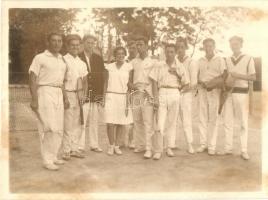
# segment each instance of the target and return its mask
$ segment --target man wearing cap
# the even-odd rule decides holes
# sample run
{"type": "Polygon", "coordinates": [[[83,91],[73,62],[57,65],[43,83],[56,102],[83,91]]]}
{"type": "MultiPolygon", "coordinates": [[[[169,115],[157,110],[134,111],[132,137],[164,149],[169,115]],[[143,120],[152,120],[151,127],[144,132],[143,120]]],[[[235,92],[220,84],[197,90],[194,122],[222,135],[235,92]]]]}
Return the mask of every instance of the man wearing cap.
{"type": "Polygon", "coordinates": [[[200,136],[200,146],[197,150],[197,152],[203,152],[208,148],[208,155],[215,155],[216,143],[218,131],[218,112],[220,93],[220,89],[216,88],[211,89],[207,88],[207,84],[216,77],[220,76],[223,72],[225,68],[225,64],[223,58],[219,56],[215,55],[214,50],[215,52],[215,42],[212,38],[208,38],[203,41],[203,47],[205,52],[205,56],[199,59],[198,64],[199,73],[198,78],[198,82],[199,86],[198,90],[199,112],[199,117],[198,128],[200,136]]]}
{"type": "Polygon", "coordinates": [[[256,81],[256,74],[255,70],[254,61],[252,57],[241,52],[241,49],[243,45],[243,38],[236,36],[232,36],[229,41],[231,50],[234,54],[226,59],[226,64],[229,74],[234,80],[234,84],[231,92],[225,101],[223,113],[224,117],[225,146],[224,151],[219,153],[224,155],[228,154],[232,154],[233,143],[234,121],[234,116],[236,116],[239,121],[238,126],[239,133],[241,145],[241,157],[246,160],[250,158],[248,154],[247,148],[248,136],[248,124],[249,102],[249,97],[248,93],[249,89],[249,81],[256,81]]]}
{"type": "Polygon", "coordinates": [[[78,79],[81,79],[84,84],[82,85],[86,85],[87,79],[87,73],[88,75],[86,64],[80,59],[78,55],[80,47],[81,39],[79,35],[75,34],[67,35],[66,40],[67,49],[68,53],[64,57],[64,61],[66,62],[67,68],[66,78],[65,85],[65,90],[70,104],[69,108],[65,109],[64,116],[64,124],[63,147],[63,159],[68,160],[70,159],[70,157],[84,158],[83,153],[79,151],[78,146],[79,148],[79,141],[81,137],[82,132],[82,128],[80,116],[80,109],[79,104],[84,102],[79,102],[78,95],[78,89],[77,85],[78,83],[78,79]]]}
{"type": "Polygon", "coordinates": [[[135,92],[133,98],[133,102],[134,106],[133,109],[134,131],[134,138],[135,148],[134,152],[139,152],[145,150],[144,158],[152,158],[152,137],[154,133],[154,129],[153,125],[154,119],[154,105],[152,97],[152,81],[149,77],[149,73],[156,64],[157,60],[151,58],[148,54],[148,42],[147,38],[143,36],[136,37],[136,44],[139,55],[134,59],[132,60],[133,70],[133,84],[131,87],[135,92]],[[142,105],[135,105],[136,100],[140,101],[142,105]]]}
{"type": "Polygon", "coordinates": [[[40,138],[41,147],[41,151],[44,167],[49,170],[57,170],[59,169],[58,165],[64,164],[64,161],[57,158],[57,155],[62,142],[64,120],[64,103],[67,108],[68,106],[68,101],[63,90],[64,78],[66,71],[66,65],[63,60],[61,54],[59,53],[62,47],[62,36],[59,32],[49,34],[47,41],[48,43],[48,49],[41,53],[35,56],[29,69],[30,81],[29,80],[32,99],[30,106],[36,114],[38,121],[38,130],[40,138]]]}
{"type": "MultiPolygon", "coordinates": [[[[189,87],[186,88],[181,92],[180,103],[179,122],[181,122],[186,139],[188,146],[188,152],[192,154],[194,153],[194,150],[192,145],[193,141],[192,126],[192,100],[193,94],[197,85],[197,72],[198,72],[197,68],[196,63],[192,58],[186,55],[186,51],[188,47],[188,46],[187,42],[185,38],[179,37],[177,40],[176,44],[177,48],[177,57],[178,63],[184,66],[186,72],[186,76],[188,77],[190,82],[189,87]]],[[[179,129],[176,130],[179,131],[179,129]]]]}
{"type": "Polygon", "coordinates": [[[86,123],[89,119],[89,145],[91,150],[95,152],[103,152],[99,145],[99,130],[98,125],[101,118],[102,110],[103,95],[104,83],[104,77],[105,71],[104,66],[104,62],[101,56],[93,52],[94,47],[96,42],[96,38],[91,35],[85,35],[83,38],[83,43],[84,51],[78,56],[86,63],[88,74],[87,79],[88,83],[88,87],[86,95],[87,99],[83,107],[84,115],[84,119],[85,121],[79,147],[81,150],[85,150],[86,134],[86,123]]]}

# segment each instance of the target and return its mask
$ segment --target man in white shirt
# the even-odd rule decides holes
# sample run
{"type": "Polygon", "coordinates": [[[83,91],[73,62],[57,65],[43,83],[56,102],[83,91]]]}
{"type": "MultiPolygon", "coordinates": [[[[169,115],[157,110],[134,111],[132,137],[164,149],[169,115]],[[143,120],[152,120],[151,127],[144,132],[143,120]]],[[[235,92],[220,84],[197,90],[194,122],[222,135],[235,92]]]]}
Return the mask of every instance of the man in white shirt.
{"type": "MultiPolygon", "coordinates": [[[[165,53],[166,61],[162,61],[158,63],[156,67],[155,66],[149,75],[153,82],[153,95],[158,111],[158,125],[159,127],[161,140],[158,142],[160,147],[159,151],[156,151],[153,158],[157,160],[161,159],[161,153],[163,150],[163,138],[167,148],[166,152],[168,156],[172,157],[175,155],[171,149],[175,147],[176,135],[176,128],[179,111],[180,94],[180,90],[183,86],[188,87],[189,81],[188,77],[185,70],[184,66],[175,59],[176,53],[176,48],[175,44],[167,44],[165,47],[165,53]]],[[[157,130],[155,134],[158,134],[157,130]]]]}
{"type": "Polygon", "coordinates": [[[197,150],[197,152],[204,152],[208,147],[208,155],[215,155],[216,143],[218,131],[218,112],[220,93],[220,91],[217,87],[211,90],[206,87],[207,83],[222,74],[225,68],[225,64],[223,58],[214,54],[215,46],[215,42],[212,38],[208,38],[203,41],[203,47],[206,53],[205,57],[200,58],[198,62],[199,74],[198,79],[199,87],[198,91],[199,109],[199,117],[198,128],[200,135],[200,146],[197,150]]]}
{"type": "Polygon", "coordinates": [[[142,104],[144,105],[134,106],[133,110],[134,132],[135,149],[134,152],[139,152],[145,149],[146,151],[144,155],[145,158],[152,158],[152,140],[154,132],[153,121],[154,123],[154,108],[152,100],[152,81],[149,77],[149,73],[156,64],[157,60],[151,58],[148,54],[148,42],[147,38],[143,37],[136,37],[136,44],[139,56],[132,60],[133,70],[133,83],[131,87],[134,91],[136,91],[133,97],[134,101],[139,100],[144,103],[142,104]]]}
{"type": "Polygon", "coordinates": [[[80,36],[76,34],[67,35],[66,40],[67,49],[68,53],[64,57],[64,61],[66,62],[67,68],[65,87],[66,94],[68,98],[70,105],[68,109],[65,109],[64,116],[64,124],[63,147],[63,159],[68,160],[70,159],[70,156],[80,158],[84,158],[83,153],[79,151],[78,146],[79,148],[79,141],[81,137],[82,132],[82,128],[80,116],[80,109],[79,104],[84,102],[79,102],[78,95],[78,89],[77,85],[78,83],[78,79],[82,79],[84,83],[83,85],[86,85],[87,79],[87,68],[85,63],[78,56],[81,40],[80,36]]]}
{"type": "Polygon", "coordinates": [[[35,56],[29,69],[30,81],[30,88],[32,99],[30,106],[36,114],[38,119],[38,130],[40,138],[41,147],[41,151],[44,167],[49,170],[57,170],[60,168],[56,165],[64,164],[64,161],[57,158],[57,155],[62,142],[63,131],[64,121],[63,123],[64,111],[64,106],[68,107],[68,101],[63,90],[64,78],[66,71],[66,65],[63,60],[62,56],[59,52],[62,47],[62,35],[55,32],[48,35],[48,49],[41,53],[35,56]]]}
{"type": "Polygon", "coordinates": [[[252,57],[248,55],[242,54],[241,50],[243,43],[243,38],[238,36],[234,36],[229,39],[231,49],[233,52],[233,56],[226,58],[226,63],[227,69],[231,77],[235,80],[232,91],[229,95],[224,105],[223,116],[224,114],[224,121],[225,143],[225,147],[223,152],[220,152],[220,154],[232,154],[233,143],[234,121],[234,116],[236,116],[239,121],[238,125],[241,144],[241,155],[243,159],[247,160],[250,158],[247,151],[248,133],[248,123],[249,101],[249,97],[248,93],[249,89],[249,81],[256,81],[256,74],[255,70],[254,61],[252,57]]]}
{"type": "MultiPolygon", "coordinates": [[[[188,146],[188,152],[192,154],[194,153],[194,150],[192,145],[193,141],[192,126],[192,100],[197,84],[197,71],[198,73],[196,62],[190,57],[186,55],[186,51],[188,46],[185,38],[179,37],[177,40],[176,44],[177,48],[177,58],[179,63],[184,66],[184,67],[186,71],[186,76],[189,77],[190,83],[188,88],[186,88],[182,93],[181,91],[180,104],[179,121],[183,128],[184,133],[186,137],[186,139],[188,146]]],[[[181,129],[177,128],[177,132],[181,129]]]]}

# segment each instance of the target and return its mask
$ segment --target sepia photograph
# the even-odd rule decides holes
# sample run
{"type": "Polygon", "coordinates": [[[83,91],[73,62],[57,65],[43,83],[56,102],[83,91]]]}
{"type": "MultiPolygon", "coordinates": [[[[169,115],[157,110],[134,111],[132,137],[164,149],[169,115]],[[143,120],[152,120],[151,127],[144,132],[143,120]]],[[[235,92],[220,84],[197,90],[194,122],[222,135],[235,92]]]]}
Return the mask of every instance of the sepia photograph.
{"type": "Polygon", "coordinates": [[[181,198],[198,199],[216,198],[231,199],[267,199],[267,183],[268,183],[265,139],[266,121],[267,72],[265,68],[267,63],[268,19],[268,4],[264,1],[238,3],[233,4],[229,1],[222,1],[203,3],[179,1],[115,1],[55,1],[55,7],[51,1],[20,1],[24,3],[4,1],[1,7],[1,55],[2,59],[1,80],[1,164],[1,172],[4,182],[0,184],[0,199],[119,199],[175,199],[176,195],[181,198]],[[33,197],[40,194],[45,196],[33,197]]]}

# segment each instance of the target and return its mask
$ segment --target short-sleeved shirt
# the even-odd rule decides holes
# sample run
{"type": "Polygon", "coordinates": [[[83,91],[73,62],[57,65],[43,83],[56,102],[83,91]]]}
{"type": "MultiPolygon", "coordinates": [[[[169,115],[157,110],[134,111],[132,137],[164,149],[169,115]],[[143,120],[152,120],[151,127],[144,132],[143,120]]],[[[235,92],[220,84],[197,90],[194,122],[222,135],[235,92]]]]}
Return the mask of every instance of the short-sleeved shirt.
{"type": "MultiPolygon", "coordinates": [[[[244,55],[240,54],[236,59],[234,56],[226,58],[226,60],[227,70],[230,72],[234,72],[245,75],[252,75],[256,73],[255,68],[254,60],[251,56],[247,55],[244,55]]],[[[248,86],[248,81],[239,79],[238,78],[235,82],[234,88],[235,87],[240,87],[247,88],[248,86]]]]}
{"type": "Polygon", "coordinates": [[[119,68],[118,69],[115,62],[110,64],[109,64],[105,67],[108,72],[109,75],[107,88],[107,92],[124,93],[126,93],[128,89],[128,83],[130,72],[133,68],[131,64],[126,62],[119,68]]]}
{"type": "Polygon", "coordinates": [[[161,61],[157,63],[157,64],[152,70],[149,75],[153,80],[157,81],[158,85],[159,88],[164,87],[172,87],[177,88],[181,87],[182,84],[187,84],[189,83],[189,79],[187,75],[186,71],[183,65],[176,60],[178,59],[175,59],[174,63],[170,66],[165,62],[167,61],[161,61]],[[172,75],[169,71],[170,68],[174,68],[176,71],[178,75],[182,76],[182,78],[180,81],[177,75],[173,74],[172,75]]]}
{"type": "Polygon", "coordinates": [[[74,57],[68,53],[64,56],[64,58],[67,64],[67,71],[65,79],[66,79],[65,85],[65,89],[71,91],[73,91],[77,89],[77,82],[78,78],[82,78],[86,76],[88,73],[86,63],[81,60],[78,56],[74,57]]]}
{"type": "Polygon", "coordinates": [[[29,73],[32,72],[37,76],[37,81],[38,85],[62,86],[63,84],[65,74],[66,70],[66,65],[62,59],[62,55],[58,54],[58,56],[53,55],[52,53],[47,50],[43,51],[45,52],[39,54],[35,56],[29,69],[29,73]]]}
{"type": "Polygon", "coordinates": [[[222,57],[215,55],[214,57],[209,60],[205,57],[200,58],[198,62],[198,66],[199,74],[198,79],[203,82],[205,82],[209,81],[218,76],[222,74],[225,69],[226,69],[224,60],[222,57]]]}
{"type": "Polygon", "coordinates": [[[157,62],[157,60],[147,56],[146,58],[142,59],[139,57],[136,58],[131,61],[133,68],[134,72],[133,81],[134,85],[138,88],[138,90],[142,91],[146,90],[151,96],[152,94],[152,82],[149,77],[149,74],[150,72],[156,64],[157,62]]]}
{"type": "Polygon", "coordinates": [[[179,59],[177,59],[179,63],[183,65],[186,71],[186,73],[188,77],[190,82],[190,86],[192,87],[196,85],[197,84],[197,80],[198,70],[196,61],[195,61],[191,58],[189,56],[185,56],[183,59],[183,60],[181,63],[179,59]]]}

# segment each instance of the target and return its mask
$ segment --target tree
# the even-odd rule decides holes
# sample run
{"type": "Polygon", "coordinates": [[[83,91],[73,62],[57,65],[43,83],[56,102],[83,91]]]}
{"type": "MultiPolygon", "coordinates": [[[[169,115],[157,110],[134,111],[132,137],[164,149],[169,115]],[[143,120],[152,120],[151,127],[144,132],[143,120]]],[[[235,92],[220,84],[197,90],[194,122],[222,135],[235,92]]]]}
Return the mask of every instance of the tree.
{"type": "Polygon", "coordinates": [[[9,68],[11,76],[9,81],[13,83],[20,82],[24,82],[28,79],[27,72],[32,59],[36,54],[42,51],[46,48],[46,37],[49,32],[56,31],[60,31],[64,33],[70,32],[72,28],[73,22],[75,20],[75,16],[79,9],[19,9],[15,8],[9,10],[9,53],[10,61],[9,68]]]}

